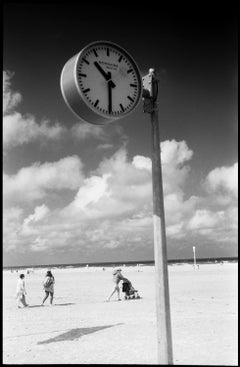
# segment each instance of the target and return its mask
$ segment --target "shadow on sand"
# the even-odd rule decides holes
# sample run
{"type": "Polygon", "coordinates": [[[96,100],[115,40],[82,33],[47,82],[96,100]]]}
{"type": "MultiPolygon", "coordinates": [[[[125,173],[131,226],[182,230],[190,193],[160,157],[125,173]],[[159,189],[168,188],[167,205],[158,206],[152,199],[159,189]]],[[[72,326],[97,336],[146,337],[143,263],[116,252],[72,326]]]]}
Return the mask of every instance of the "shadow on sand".
{"type": "Polygon", "coordinates": [[[76,339],[78,339],[83,336],[89,334],[108,328],[119,325],[124,324],[122,323],[118,323],[120,324],[111,325],[99,326],[95,327],[83,328],[79,328],[73,329],[69,331],[59,335],[53,338],[48,339],[44,341],[39,342],[36,344],[46,344],[55,342],[66,341],[72,341],[76,339]]]}
{"type": "MultiPolygon", "coordinates": [[[[54,304],[51,306],[55,306],[53,307],[58,306],[67,306],[75,304],[76,303],[63,303],[61,304],[54,304]]],[[[44,305],[45,306],[39,305],[29,305],[28,308],[44,307],[49,306],[51,305],[44,305]]]]}
{"type": "Polygon", "coordinates": [[[54,306],[66,306],[76,304],[74,303],[61,303],[57,304],[52,305],[54,306]]]}

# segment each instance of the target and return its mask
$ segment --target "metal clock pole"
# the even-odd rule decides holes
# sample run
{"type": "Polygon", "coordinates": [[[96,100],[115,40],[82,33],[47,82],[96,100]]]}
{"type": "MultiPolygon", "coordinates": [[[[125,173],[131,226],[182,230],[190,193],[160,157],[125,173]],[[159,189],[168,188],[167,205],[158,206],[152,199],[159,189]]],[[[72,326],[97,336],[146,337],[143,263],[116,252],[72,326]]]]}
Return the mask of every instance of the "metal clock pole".
{"type": "Polygon", "coordinates": [[[196,269],[196,259],[195,246],[193,246],[194,262],[194,269],[196,269]]]}
{"type": "Polygon", "coordinates": [[[152,129],[152,174],[153,196],[153,215],[154,237],[154,248],[156,283],[157,330],[158,354],[158,364],[168,364],[173,365],[172,339],[171,332],[170,307],[167,261],[166,235],[165,228],[164,203],[163,196],[162,173],[160,150],[160,138],[158,118],[158,106],[156,101],[158,93],[158,81],[154,69],[150,69],[149,74],[143,77],[143,111],[150,114],[152,129]]]}

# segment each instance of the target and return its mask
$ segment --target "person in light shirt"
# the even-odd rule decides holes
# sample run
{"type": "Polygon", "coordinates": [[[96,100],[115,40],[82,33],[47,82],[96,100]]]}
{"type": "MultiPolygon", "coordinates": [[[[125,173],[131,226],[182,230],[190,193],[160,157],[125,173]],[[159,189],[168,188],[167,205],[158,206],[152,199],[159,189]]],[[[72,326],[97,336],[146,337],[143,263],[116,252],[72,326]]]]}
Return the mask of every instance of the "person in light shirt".
{"type": "Polygon", "coordinates": [[[24,280],[25,276],[24,274],[20,274],[19,278],[17,282],[17,288],[16,292],[17,304],[18,308],[21,308],[20,303],[25,307],[29,306],[28,305],[26,301],[26,295],[25,282],[24,280]]]}

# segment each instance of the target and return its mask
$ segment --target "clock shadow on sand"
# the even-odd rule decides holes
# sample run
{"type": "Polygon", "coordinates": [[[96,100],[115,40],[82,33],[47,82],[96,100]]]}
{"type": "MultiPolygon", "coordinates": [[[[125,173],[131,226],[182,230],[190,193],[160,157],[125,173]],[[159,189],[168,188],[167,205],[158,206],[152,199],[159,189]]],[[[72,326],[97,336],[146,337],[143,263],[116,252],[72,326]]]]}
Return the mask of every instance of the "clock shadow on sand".
{"type": "Polygon", "coordinates": [[[95,326],[97,327],[80,328],[72,329],[68,331],[53,338],[48,339],[43,341],[38,342],[37,344],[47,344],[56,342],[67,341],[72,341],[80,338],[85,335],[89,334],[112,327],[119,325],[121,325],[124,323],[120,323],[118,324],[113,325],[95,326]]]}

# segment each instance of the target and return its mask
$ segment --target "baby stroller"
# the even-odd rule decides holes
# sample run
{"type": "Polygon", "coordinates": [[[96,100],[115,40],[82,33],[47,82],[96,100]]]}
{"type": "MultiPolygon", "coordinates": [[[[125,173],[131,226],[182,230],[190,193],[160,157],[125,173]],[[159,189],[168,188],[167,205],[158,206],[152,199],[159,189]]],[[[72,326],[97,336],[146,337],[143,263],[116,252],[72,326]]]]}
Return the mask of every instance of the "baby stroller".
{"type": "Polygon", "coordinates": [[[122,285],[122,290],[125,294],[125,299],[139,299],[140,297],[137,290],[133,287],[131,282],[129,280],[125,279],[124,278],[122,285]]]}

